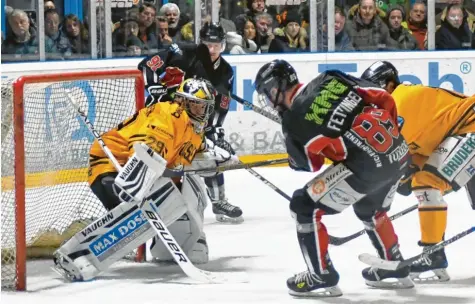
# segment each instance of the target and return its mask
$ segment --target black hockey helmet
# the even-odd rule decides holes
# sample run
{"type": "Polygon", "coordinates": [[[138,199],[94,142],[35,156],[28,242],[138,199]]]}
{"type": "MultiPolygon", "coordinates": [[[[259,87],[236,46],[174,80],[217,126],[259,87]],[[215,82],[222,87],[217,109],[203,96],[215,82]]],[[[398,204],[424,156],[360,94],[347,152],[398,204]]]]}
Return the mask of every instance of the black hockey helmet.
{"type": "Polygon", "coordinates": [[[209,42],[220,43],[224,42],[226,37],[225,32],[222,26],[218,23],[212,23],[206,22],[204,24],[200,30],[200,37],[201,41],[209,42]]]}
{"type": "Polygon", "coordinates": [[[399,77],[398,75],[398,71],[393,64],[387,61],[378,61],[374,63],[369,67],[365,70],[361,76],[362,79],[378,84],[380,87],[385,88],[389,81],[393,81],[397,87],[400,83],[399,77]]]}
{"type": "Polygon", "coordinates": [[[274,108],[281,112],[285,109],[279,106],[279,95],[291,88],[299,82],[295,69],[286,61],[281,59],[275,59],[261,67],[257,74],[255,81],[255,86],[256,90],[259,95],[259,101],[270,105],[274,108]]]}

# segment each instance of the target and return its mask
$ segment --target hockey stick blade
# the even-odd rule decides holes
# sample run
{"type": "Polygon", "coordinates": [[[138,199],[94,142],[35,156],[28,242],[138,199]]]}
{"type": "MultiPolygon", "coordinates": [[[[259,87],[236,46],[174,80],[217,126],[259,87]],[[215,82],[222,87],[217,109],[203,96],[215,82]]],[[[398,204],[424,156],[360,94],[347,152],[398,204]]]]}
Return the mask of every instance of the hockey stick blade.
{"type": "MultiPolygon", "coordinates": [[[[366,229],[363,229],[351,235],[344,237],[337,237],[329,235],[329,243],[332,245],[339,246],[344,244],[366,233],[366,229]]],[[[397,213],[393,215],[388,219],[393,220],[394,220],[417,209],[418,205],[416,204],[412,206],[397,213]]]]}
{"type": "Polygon", "coordinates": [[[362,262],[373,267],[382,269],[391,270],[397,270],[411,265],[423,258],[431,254],[460,239],[475,231],[475,226],[470,228],[457,234],[451,238],[434,245],[426,248],[423,253],[402,261],[391,261],[385,260],[367,253],[360,254],[358,258],[362,262]]]}
{"type": "Polygon", "coordinates": [[[147,201],[151,210],[142,209],[143,213],[163,243],[165,245],[176,262],[187,276],[197,281],[205,283],[219,284],[228,283],[244,283],[249,281],[244,273],[221,273],[202,270],[194,266],[193,264],[182,250],[178,243],[168,229],[159,216],[158,211],[154,205],[153,201],[147,201]]]}

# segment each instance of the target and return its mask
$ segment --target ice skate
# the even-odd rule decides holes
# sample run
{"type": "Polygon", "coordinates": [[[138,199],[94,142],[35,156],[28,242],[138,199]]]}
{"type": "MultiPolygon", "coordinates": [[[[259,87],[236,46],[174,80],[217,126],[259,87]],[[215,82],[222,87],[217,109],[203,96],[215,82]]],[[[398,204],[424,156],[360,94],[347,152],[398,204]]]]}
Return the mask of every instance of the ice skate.
{"type": "Polygon", "coordinates": [[[216,217],[216,220],[220,222],[224,222],[238,224],[243,222],[244,220],[242,216],[242,210],[238,207],[228,203],[227,199],[212,201],[212,210],[216,217]]]}
{"type": "Polygon", "coordinates": [[[291,277],[287,281],[287,285],[289,289],[289,294],[296,297],[337,297],[342,295],[342,291],[340,289],[337,285],[339,280],[339,276],[337,272],[333,270],[328,274],[322,275],[318,275],[307,270],[291,277]]]}
{"type": "Polygon", "coordinates": [[[420,259],[417,263],[413,264],[410,269],[410,276],[412,280],[416,283],[432,283],[445,282],[450,280],[450,277],[446,270],[448,266],[448,262],[445,254],[445,250],[442,249],[420,259]]]}
{"type": "Polygon", "coordinates": [[[409,267],[406,267],[399,270],[393,271],[380,269],[373,267],[369,267],[362,270],[362,275],[365,280],[366,285],[377,288],[386,289],[402,289],[413,288],[414,284],[409,276],[409,267]]]}

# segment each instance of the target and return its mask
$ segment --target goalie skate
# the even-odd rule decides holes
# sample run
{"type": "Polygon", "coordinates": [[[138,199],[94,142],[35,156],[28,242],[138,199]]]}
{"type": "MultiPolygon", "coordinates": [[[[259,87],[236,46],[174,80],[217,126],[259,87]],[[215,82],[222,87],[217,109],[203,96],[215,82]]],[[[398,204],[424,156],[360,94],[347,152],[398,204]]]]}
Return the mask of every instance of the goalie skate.
{"type": "Polygon", "coordinates": [[[226,199],[215,201],[212,202],[212,210],[215,215],[217,221],[221,222],[237,224],[242,223],[244,220],[242,216],[242,210],[238,207],[231,204],[226,199]]]}
{"type": "Polygon", "coordinates": [[[68,281],[71,282],[83,281],[83,279],[79,269],[67,255],[63,255],[61,252],[57,251],[54,254],[53,260],[55,265],[51,269],[68,281]]]}

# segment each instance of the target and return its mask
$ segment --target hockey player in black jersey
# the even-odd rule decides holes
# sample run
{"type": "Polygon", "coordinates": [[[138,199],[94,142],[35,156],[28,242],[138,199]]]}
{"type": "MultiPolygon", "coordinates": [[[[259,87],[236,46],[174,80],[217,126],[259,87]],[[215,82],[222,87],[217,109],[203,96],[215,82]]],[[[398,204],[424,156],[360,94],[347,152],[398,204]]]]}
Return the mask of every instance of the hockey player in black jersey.
{"type": "MultiPolygon", "coordinates": [[[[294,170],[317,171],[323,166],[325,156],[334,162],[302,188],[295,191],[291,199],[290,208],[297,225],[297,237],[308,269],[288,279],[287,284],[291,295],[301,297],[314,297],[337,296],[343,294],[338,286],[339,276],[330,258],[328,250],[328,234],[321,216],[337,214],[352,204],[356,216],[363,222],[369,238],[381,257],[390,260],[402,260],[396,233],[387,214],[397,188],[397,184],[405,168],[409,165],[408,148],[397,126],[397,112],[391,95],[367,82],[338,71],[326,71],[306,85],[300,84],[296,73],[290,64],[283,60],[275,60],[261,67],[256,77],[255,84],[260,99],[277,110],[282,118],[282,125],[290,165],[294,170]]],[[[409,277],[409,267],[394,271],[366,268],[361,273],[367,285],[382,288],[410,288],[414,286],[409,277]],[[385,279],[396,279],[394,283],[385,279]]]]}
{"type": "MultiPolygon", "coordinates": [[[[231,146],[224,138],[223,124],[228,111],[231,99],[229,95],[232,89],[234,75],[231,66],[220,56],[225,48],[225,32],[221,25],[214,23],[205,23],[200,32],[200,45],[188,43],[180,45],[174,44],[167,49],[148,57],[141,61],[138,67],[144,74],[146,89],[150,92],[146,102],[147,106],[161,100],[167,102],[183,79],[194,77],[204,78],[210,81],[219,93],[216,97],[215,113],[210,116],[206,129],[205,135],[216,145],[235,155],[235,152],[231,146]]],[[[215,176],[205,178],[205,183],[208,188],[208,194],[212,203],[212,209],[218,221],[238,223],[243,221],[241,209],[229,203],[225,195],[224,175],[220,173],[215,176]]]]}

